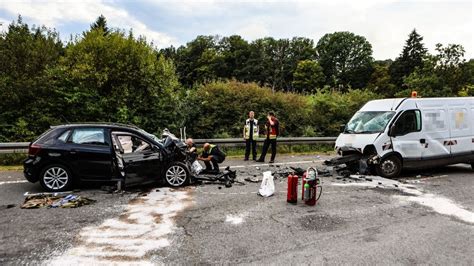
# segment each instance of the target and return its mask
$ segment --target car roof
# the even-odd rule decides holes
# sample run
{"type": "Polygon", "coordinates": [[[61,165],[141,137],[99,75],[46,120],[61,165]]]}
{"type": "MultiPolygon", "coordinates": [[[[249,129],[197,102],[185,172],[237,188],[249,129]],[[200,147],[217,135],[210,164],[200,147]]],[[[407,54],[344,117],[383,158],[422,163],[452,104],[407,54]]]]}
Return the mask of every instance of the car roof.
{"type": "Polygon", "coordinates": [[[130,124],[113,123],[95,122],[88,122],[84,123],[73,123],[65,124],[61,125],[51,126],[51,128],[59,128],[78,127],[97,127],[116,128],[126,128],[131,129],[140,130],[140,128],[134,125],[130,124]]]}

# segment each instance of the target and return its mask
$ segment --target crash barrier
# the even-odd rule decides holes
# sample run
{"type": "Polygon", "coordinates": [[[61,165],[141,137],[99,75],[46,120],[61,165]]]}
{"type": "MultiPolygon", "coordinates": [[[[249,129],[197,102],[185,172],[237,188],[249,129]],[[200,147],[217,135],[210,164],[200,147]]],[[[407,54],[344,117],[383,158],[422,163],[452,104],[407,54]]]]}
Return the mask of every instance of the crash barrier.
{"type": "MultiPolygon", "coordinates": [[[[298,145],[321,144],[329,144],[333,145],[335,143],[336,137],[283,137],[278,139],[278,144],[285,145],[298,145]]],[[[216,144],[220,146],[231,147],[245,146],[245,141],[241,138],[227,138],[225,139],[194,139],[194,141],[197,145],[201,145],[208,142],[209,143],[216,144]]],[[[29,142],[12,142],[8,143],[0,143],[0,153],[24,153],[28,152],[29,142]]],[[[264,138],[259,138],[256,142],[263,144],[264,138]]]]}

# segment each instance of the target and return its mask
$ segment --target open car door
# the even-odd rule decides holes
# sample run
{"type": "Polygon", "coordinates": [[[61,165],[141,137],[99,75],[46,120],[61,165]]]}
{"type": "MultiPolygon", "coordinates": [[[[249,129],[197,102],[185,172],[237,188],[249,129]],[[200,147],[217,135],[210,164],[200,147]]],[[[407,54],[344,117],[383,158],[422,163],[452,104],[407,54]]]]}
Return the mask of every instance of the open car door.
{"type": "Polygon", "coordinates": [[[156,181],[161,171],[162,161],[162,156],[159,148],[137,136],[131,133],[125,132],[112,132],[112,137],[117,145],[120,151],[119,152],[121,156],[117,156],[117,160],[122,160],[123,164],[123,173],[125,177],[125,185],[145,183],[156,181]]]}

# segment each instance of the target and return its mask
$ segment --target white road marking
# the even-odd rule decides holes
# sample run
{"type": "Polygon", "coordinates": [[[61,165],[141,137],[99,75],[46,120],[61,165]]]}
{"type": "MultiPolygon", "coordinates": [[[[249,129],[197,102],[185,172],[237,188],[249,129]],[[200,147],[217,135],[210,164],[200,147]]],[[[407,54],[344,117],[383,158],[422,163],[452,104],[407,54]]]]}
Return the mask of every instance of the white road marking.
{"type": "MultiPolygon", "coordinates": [[[[299,164],[303,164],[314,163],[317,161],[315,160],[313,161],[304,161],[286,162],[281,163],[263,164],[265,163],[258,164],[246,165],[242,165],[230,166],[231,169],[238,168],[258,167],[265,166],[276,165],[280,165],[299,164]]],[[[219,168],[222,169],[224,169],[228,166],[223,166],[219,168]]]]}
{"type": "Polygon", "coordinates": [[[100,225],[83,228],[79,235],[79,244],[68,250],[60,256],[52,259],[45,264],[50,265],[116,265],[120,264],[127,265],[146,265],[151,264],[149,256],[150,252],[170,245],[169,236],[176,229],[174,223],[174,217],[181,211],[191,204],[190,197],[186,191],[180,190],[174,190],[167,188],[160,188],[159,192],[154,190],[145,196],[134,199],[128,204],[124,213],[118,218],[107,219],[100,225]]]}
{"type": "Polygon", "coordinates": [[[16,180],[14,181],[4,181],[0,182],[0,185],[11,184],[23,183],[27,183],[30,181],[24,180],[16,180]]]}

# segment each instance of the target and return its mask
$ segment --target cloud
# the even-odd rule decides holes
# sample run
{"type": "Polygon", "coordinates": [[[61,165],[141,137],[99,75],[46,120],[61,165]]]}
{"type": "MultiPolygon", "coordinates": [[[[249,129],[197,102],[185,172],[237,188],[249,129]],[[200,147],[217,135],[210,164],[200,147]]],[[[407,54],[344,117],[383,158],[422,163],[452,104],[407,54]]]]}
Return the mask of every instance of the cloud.
{"type": "Polygon", "coordinates": [[[269,31],[268,29],[263,23],[259,22],[253,22],[243,26],[239,29],[237,30],[237,34],[248,40],[254,40],[259,38],[263,38],[269,36],[269,31]]]}
{"type": "Polygon", "coordinates": [[[105,15],[111,26],[127,30],[133,28],[134,32],[145,36],[159,47],[185,44],[199,35],[220,35],[224,36],[238,34],[249,40],[269,36],[277,38],[291,38],[296,36],[313,38],[316,43],[324,34],[339,31],[350,31],[363,36],[372,44],[375,59],[395,58],[399,55],[410,32],[415,28],[424,38],[425,45],[433,52],[436,43],[456,43],[465,46],[467,59],[474,56],[473,21],[474,8],[472,1],[466,0],[449,1],[445,0],[424,0],[410,1],[388,0],[359,0],[355,1],[333,0],[301,0],[297,1],[283,0],[261,1],[243,0],[236,1],[208,0],[187,1],[181,0],[139,0],[135,1],[123,0],[109,1],[105,0],[91,1],[30,1],[0,0],[0,16],[10,18],[1,11],[6,10],[13,18],[19,13],[37,23],[60,28],[62,34],[79,33],[70,31],[79,23],[90,24],[101,14],[105,15]]]}
{"type": "Polygon", "coordinates": [[[103,14],[107,19],[110,26],[128,30],[133,29],[134,33],[138,35],[142,35],[159,47],[168,46],[177,41],[174,38],[167,34],[160,32],[154,30],[142,22],[131,15],[127,10],[116,7],[113,2],[87,0],[75,1],[37,1],[29,0],[15,1],[1,0],[0,8],[14,15],[20,14],[25,18],[30,19],[35,23],[39,25],[44,25],[56,28],[67,23],[93,23],[100,14],[103,14]]]}

